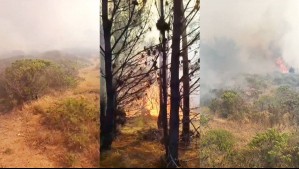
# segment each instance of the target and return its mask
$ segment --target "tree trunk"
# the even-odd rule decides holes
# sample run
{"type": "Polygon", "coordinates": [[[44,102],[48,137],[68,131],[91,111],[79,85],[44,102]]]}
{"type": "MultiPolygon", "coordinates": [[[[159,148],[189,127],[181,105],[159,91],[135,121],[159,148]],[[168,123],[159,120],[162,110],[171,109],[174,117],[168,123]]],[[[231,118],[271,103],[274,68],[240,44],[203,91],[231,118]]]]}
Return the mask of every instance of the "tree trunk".
{"type": "Polygon", "coordinates": [[[182,30],[182,45],[183,51],[182,49],[183,65],[183,113],[182,132],[182,138],[186,145],[189,145],[190,141],[190,98],[189,94],[190,94],[189,68],[188,49],[187,33],[185,16],[183,10],[184,12],[184,7],[183,3],[181,5],[182,15],[184,21],[182,24],[182,28],[183,26],[184,30],[182,30]]]}
{"type": "MultiPolygon", "coordinates": [[[[163,98],[162,115],[162,121],[164,133],[164,143],[166,151],[166,157],[168,157],[168,152],[169,154],[168,147],[168,128],[167,109],[167,102],[168,98],[167,85],[167,63],[166,44],[166,38],[165,31],[167,30],[163,30],[162,33],[162,47],[163,61],[162,66],[163,64],[162,73],[163,76],[162,81],[162,89],[163,93],[162,94],[163,98]]],[[[165,1],[161,0],[161,9],[162,17],[165,23],[164,12],[164,2],[165,1]]]]}
{"type": "Polygon", "coordinates": [[[102,0],[102,11],[103,27],[104,35],[105,49],[104,47],[105,53],[104,51],[105,59],[105,76],[106,80],[107,102],[105,114],[102,110],[101,113],[101,132],[100,136],[101,144],[101,148],[100,146],[101,151],[108,150],[111,148],[112,140],[113,142],[114,132],[114,122],[115,124],[114,115],[114,100],[115,92],[113,87],[112,66],[112,61],[111,40],[111,30],[112,24],[110,20],[108,18],[108,0],[102,0]]]}
{"type": "MultiPolygon", "coordinates": [[[[166,45],[166,41],[167,43],[165,32],[166,34],[166,29],[162,27],[158,27],[159,30],[162,37],[162,65],[161,69],[163,69],[160,71],[161,75],[160,82],[161,82],[160,99],[160,115],[159,113],[158,123],[161,123],[163,128],[163,134],[164,136],[163,140],[165,148],[166,154],[166,159],[168,156],[168,128],[167,109],[167,105],[168,95],[167,88],[168,90],[167,83],[167,62],[166,45]]],[[[164,0],[160,0],[161,14],[161,16],[157,23],[167,23],[165,22],[164,9],[164,0]]]]}
{"type": "MultiPolygon", "coordinates": [[[[162,85],[162,69],[160,69],[159,72],[159,81],[158,79],[159,87],[159,113],[158,117],[157,122],[158,129],[163,129],[162,115],[163,113],[162,114],[163,100],[163,96],[162,92],[163,94],[162,85]]],[[[162,58],[160,55],[159,60],[159,64],[161,68],[162,62],[162,58]]]]}
{"type": "MultiPolygon", "coordinates": [[[[101,134],[102,129],[105,119],[105,115],[107,102],[106,87],[105,88],[106,84],[105,79],[101,74],[100,79],[100,126],[101,124],[100,133],[101,134]]],[[[101,72],[105,73],[105,55],[101,49],[100,58],[100,68],[101,72]]],[[[103,26],[101,22],[100,37],[100,46],[103,47],[105,46],[103,32],[103,26]]],[[[102,145],[101,142],[100,143],[99,141],[100,145],[102,145]]],[[[102,9],[101,6],[100,9],[102,9]]]]}
{"type": "Polygon", "coordinates": [[[181,9],[182,1],[180,0],[174,0],[174,14],[173,31],[172,44],[171,67],[171,79],[170,83],[171,91],[171,102],[170,119],[169,142],[169,155],[168,160],[171,168],[179,166],[178,155],[179,131],[179,113],[180,95],[179,84],[180,86],[179,77],[179,68],[180,46],[180,42],[182,23],[181,25],[182,13],[181,9]]]}

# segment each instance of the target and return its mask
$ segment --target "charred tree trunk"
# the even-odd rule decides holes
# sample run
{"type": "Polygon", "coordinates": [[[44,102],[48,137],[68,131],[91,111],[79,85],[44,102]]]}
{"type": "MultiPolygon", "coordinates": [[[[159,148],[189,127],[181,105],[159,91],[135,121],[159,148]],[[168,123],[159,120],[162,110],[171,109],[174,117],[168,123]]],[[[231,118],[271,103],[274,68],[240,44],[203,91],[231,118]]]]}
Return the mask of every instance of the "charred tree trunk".
{"type": "Polygon", "coordinates": [[[108,18],[108,0],[102,0],[102,12],[103,28],[105,47],[104,49],[105,67],[106,88],[107,94],[106,111],[101,112],[101,134],[100,132],[101,148],[100,146],[101,151],[108,150],[111,148],[112,140],[113,142],[114,132],[114,125],[115,121],[114,117],[114,100],[115,92],[113,87],[112,62],[111,38],[111,33],[112,23],[108,18]]]}
{"type": "Polygon", "coordinates": [[[179,115],[180,95],[180,91],[179,86],[180,88],[179,75],[179,68],[180,46],[180,42],[182,23],[181,24],[182,17],[182,13],[181,9],[182,1],[180,0],[174,0],[174,14],[173,31],[172,44],[171,67],[171,79],[170,83],[171,91],[171,102],[170,119],[169,142],[169,155],[168,159],[170,166],[168,167],[178,167],[179,165],[178,154],[179,132],[179,115]]]}
{"type": "Polygon", "coordinates": [[[182,48],[183,48],[182,52],[183,62],[183,113],[182,132],[182,140],[186,143],[184,144],[189,145],[190,141],[190,94],[189,96],[190,92],[189,69],[188,49],[187,33],[185,16],[183,10],[184,12],[184,6],[182,2],[181,6],[183,21],[182,25],[184,29],[183,31],[182,29],[182,48]]]}

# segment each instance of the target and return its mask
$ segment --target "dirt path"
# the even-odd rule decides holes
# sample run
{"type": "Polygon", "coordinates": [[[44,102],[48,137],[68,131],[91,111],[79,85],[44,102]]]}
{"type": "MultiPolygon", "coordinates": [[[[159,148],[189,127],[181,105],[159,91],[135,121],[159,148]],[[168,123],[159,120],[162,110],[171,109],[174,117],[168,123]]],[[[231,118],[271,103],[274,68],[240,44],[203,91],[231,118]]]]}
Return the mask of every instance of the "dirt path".
{"type": "MultiPolygon", "coordinates": [[[[29,136],[30,138],[30,130],[27,125],[28,119],[29,114],[24,116],[18,111],[14,111],[4,115],[0,115],[0,168],[21,168],[19,167],[26,168],[52,168],[57,167],[56,162],[48,158],[48,155],[40,149],[36,149],[32,147],[30,147],[26,141],[29,136]]],[[[89,86],[83,83],[92,84],[89,82],[90,76],[90,70],[96,69],[98,64],[96,61],[92,61],[93,65],[90,66],[81,70],[80,71],[79,76],[86,79],[79,84],[78,89],[82,90],[82,86],[89,86]]],[[[29,117],[32,121],[35,117],[31,116],[33,117],[29,117]]]]}
{"type": "Polygon", "coordinates": [[[43,152],[35,149],[30,148],[26,142],[24,131],[24,120],[21,116],[16,113],[11,113],[13,114],[8,114],[0,116],[0,136],[1,134],[0,143],[0,167],[10,168],[13,167],[19,168],[20,167],[29,168],[33,168],[37,167],[46,168],[54,167],[54,163],[48,159],[46,155],[43,155],[43,152]]]}

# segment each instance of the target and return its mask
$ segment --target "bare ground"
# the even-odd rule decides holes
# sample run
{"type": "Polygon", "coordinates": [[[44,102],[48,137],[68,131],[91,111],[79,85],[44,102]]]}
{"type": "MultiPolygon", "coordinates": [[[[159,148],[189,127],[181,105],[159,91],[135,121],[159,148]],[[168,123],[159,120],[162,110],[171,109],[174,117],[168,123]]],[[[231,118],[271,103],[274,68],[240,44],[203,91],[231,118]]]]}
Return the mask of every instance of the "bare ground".
{"type": "Polygon", "coordinates": [[[34,168],[38,167],[45,168],[50,168],[55,166],[53,161],[50,160],[42,151],[37,149],[33,149],[29,147],[26,141],[26,137],[28,137],[26,132],[26,128],[24,128],[24,118],[17,113],[13,113],[0,116],[0,131],[1,135],[0,144],[0,167],[7,168],[13,167],[20,168],[18,167],[30,168],[34,168]]]}

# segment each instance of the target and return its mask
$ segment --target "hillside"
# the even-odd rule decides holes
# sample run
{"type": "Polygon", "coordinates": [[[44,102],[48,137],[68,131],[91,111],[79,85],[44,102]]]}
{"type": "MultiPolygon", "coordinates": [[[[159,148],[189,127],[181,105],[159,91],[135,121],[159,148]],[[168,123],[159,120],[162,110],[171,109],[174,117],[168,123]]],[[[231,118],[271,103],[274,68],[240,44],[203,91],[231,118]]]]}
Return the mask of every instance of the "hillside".
{"type": "Polygon", "coordinates": [[[93,64],[87,67],[81,68],[78,75],[80,79],[78,84],[75,88],[71,88],[64,91],[54,91],[35,100],[28,102],[21,106],[14,108],[11,112],[0,115],[0,131],[1,135],[0,146],[1,151],[0,154],[0,167],[97,167],[99,159],[98,144],[98,126],[99,88],[99,76],[98,69],[99,61],[97,57],[93,57],[88,61],[93,64]],[[90,115],[82,114],[76,111],[72,111],[72,106],[78,106],[91,113],[90,115]],[[64,109],[65,116],[58,115],[56,110],[60,104],[64,109]],[[63,124],[59,122],[68,122],[65,120],[76,120],[72,123],[63,124]],[[64,128],[74,129],[78,126],[77,131],[64,130],[64,128]],[[80,122],[79,125],[76,121],[80,122]]]}

